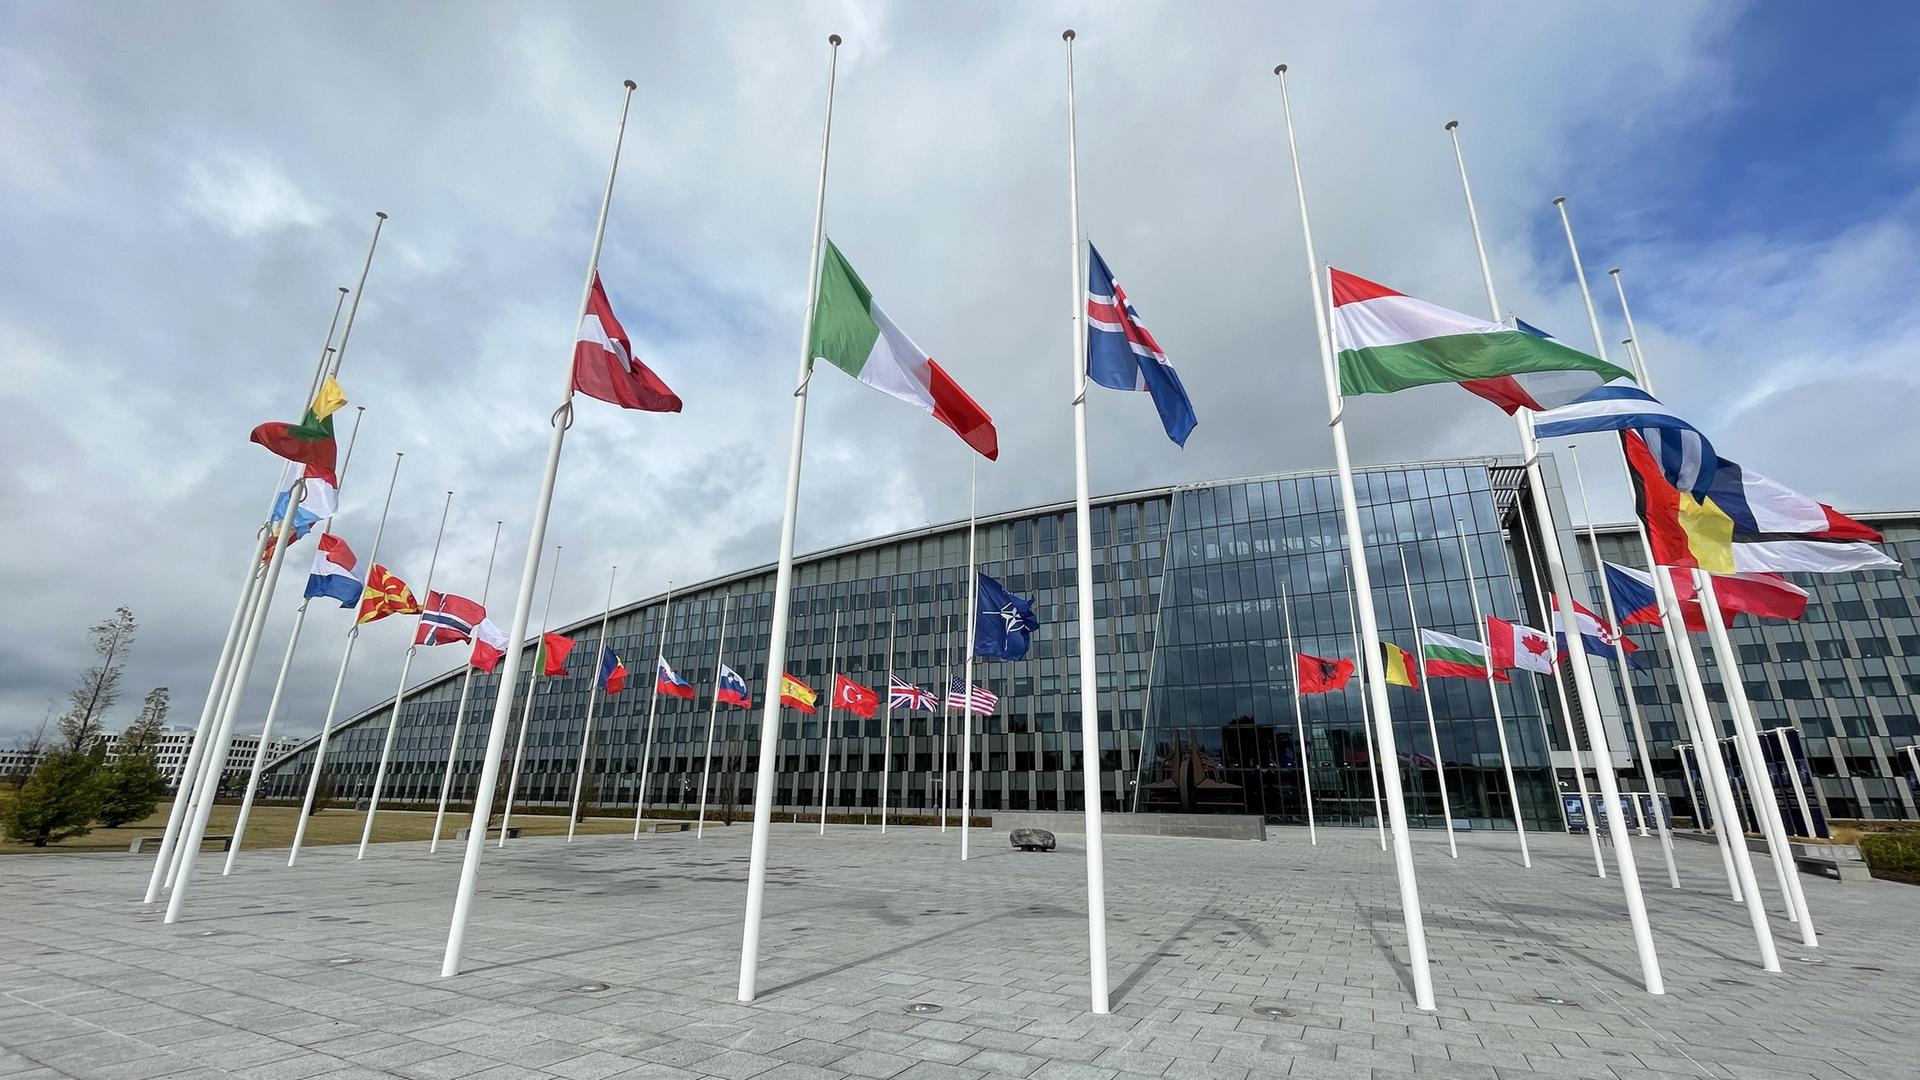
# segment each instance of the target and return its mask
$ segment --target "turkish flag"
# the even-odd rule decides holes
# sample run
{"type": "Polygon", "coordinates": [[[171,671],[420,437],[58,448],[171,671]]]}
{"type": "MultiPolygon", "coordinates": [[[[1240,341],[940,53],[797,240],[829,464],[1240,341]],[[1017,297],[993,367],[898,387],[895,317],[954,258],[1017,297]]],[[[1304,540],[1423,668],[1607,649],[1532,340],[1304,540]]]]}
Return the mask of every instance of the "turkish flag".
{"type": "Polygon", "coordinates": [[[1301,653],[1295,653],[1298,689],[1300,694],[1315,694],[1343,690],[1356,670],[1355,660],[1346,658],[1332,660],[1301,653]]]}
{"type": "Polygon", "coordinates": [[[876,713],[878,705],[878,692],[850,680],[843,675],[836,675],[833,693],[833,707],[843,709],[863,718],[872,718],[876,713]]]}

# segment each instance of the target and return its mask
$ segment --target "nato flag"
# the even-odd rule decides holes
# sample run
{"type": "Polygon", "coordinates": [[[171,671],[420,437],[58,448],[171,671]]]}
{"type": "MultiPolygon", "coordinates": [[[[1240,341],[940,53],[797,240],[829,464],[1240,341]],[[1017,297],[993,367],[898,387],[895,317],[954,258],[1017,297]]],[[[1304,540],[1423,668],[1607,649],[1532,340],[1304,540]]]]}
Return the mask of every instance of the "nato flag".
{"type": "Polygon", "coordinates": [[[1032,633],[1039,625],[1030,600],[1021,599],[1008,591],[997,580],[980,573],[978,583],[978,606],[976,611],[975,656],[1011,660],[1024,658],[1030,647],[1032,633]]]}

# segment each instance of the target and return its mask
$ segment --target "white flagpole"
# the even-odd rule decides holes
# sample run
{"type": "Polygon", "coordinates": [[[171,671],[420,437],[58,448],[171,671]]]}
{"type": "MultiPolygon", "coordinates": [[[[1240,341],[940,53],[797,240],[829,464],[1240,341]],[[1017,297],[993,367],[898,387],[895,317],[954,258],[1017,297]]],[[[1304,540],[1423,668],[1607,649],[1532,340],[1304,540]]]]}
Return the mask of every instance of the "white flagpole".
{"type": "Polygon", "coordinates": [[[779,554],[774,590],[768,660],[768,692],[763,707],[755,792],[755,808],[737,998],[744,1002],[755,999],[767,859],[777,772],[777,756],[781,721],[778,687],[785,665],[793,571],[793,557],[809,378],[812,370],[811,337],[819,284],[825,194],[839,34],[829,35],[830,50],[827,91],[802,336],[801,357],[794,396],[794,414],[779,554]]]}
{"type": "MultiPolygon", "coordinates": [[[[1310,288],[1327,397],[1348,545],[1348,560],[1355,576],[1364,653],[1379,651],[1379,636],[1343,419],[1343,411],[1330,333],[1330,295],[1323,296],[1319,265],[1315,255],[1285,76],[1286,64],[1274,69],[1280,81],[1290,157],[1295,177],[1310,288]]],[[[1384,770],[1388,810],[1393,828],[1393,844],[1400,903],[1408,937],[1409,956],[1416,1008],[1432,1012],[1435,1007],[1427,945],[1397,766],[1384,770]]],[[[1390,764],[1397,763],[1398,755],[1385,683],[1369,678],[1364,688],[1381,720],[1377,734],[1380,757],[1390,764]]]]}
{"type": "MultiPolygon", "coordinates": [[[[967,862],[969,855],[968,842],[970,831],[971,797],[973,774],[971,752],[974,715],[973,663],[976,644],[978,617],[977,521],[977,455],[970,455],[971,469],[968,542],[969,563],[966,650],[963,666],[966,694],[960,757],[960,772],[962,780],[961,809],[959,820],[961,859],[967,862]]],[[[1091,801],[1099,799],[1098,788],[1089,788],[1085,797],[1091,801]]]]}
{"type": "MultiPolygon", "coordinates": [[[[323,772],[326,754],[343,687],[359,632],[358,608],[353,608],[355,621],[348,629],[338,670],[321,731],[315,745],[315,754],[300,814],[296,823],[287,865],[295,866],[302,847],[307,823],[314,812],[318,784],[323,772]]],[[[397,452],[381,515],[370,550],[364,562],[367,568],[360,581],[363,589],[376,561],[404,453],[397,452]]]]}
{"type": "MultiPolygon", "coordinates": [[[[1586,818],[1586,828],[1597,877],[1604,878],[1608,875],[1597,837],[1595,805],[1587,788],[1579,743],[1572,722],[1572,712],[1566,692],[1561,666],[1556,662],[1550,678],[1555,690],[1564,732],[1573,758],[1576,786],[1586,818]]],[[[1524,514],[1516,514],[1521,526],[1534,602],[1543,613],[1550,611],[1533,554],[1533,541],[1530,523],[1524,514]]],[[[1555,770],[1556,791],[1555,798],[1559,797],[1555,770]]],[[[1491,669],[1490,641],[1488,662],[1491,669]]],[[[1482,629],[1484,641],[1485,627],[1483,622],[1482,629]]]]}
{"type": "Polygon", "coordinates": [[[672,608],[672,583],[670,583],[664,601],[662,617],[656,636],[656,662],[653,673],[655,677],[650,683],[649,702],[646,734],[644,738],[633,835],[635,841],[639,838],[649,793],[650,775],[659,692],[658,688],[660,666],[664,659],[664,649],[672,608]]]}
{"type": "Polygon", "coordinates": [[[1308,744],[1305,733],[1298,667],[1298,643],[1294,636],[1291,614],[1291,601],[1286,587],[1283,583],[1281,587],[1284,620],[1290,658],[1289,663],[1293,678],[1293,695],[1296,718],[1296,734],[1303,788],[1303,795],[1311,845],[1317,846],[1317,830],[1313,806],[1308,744]]]}
{"type": "Polygon", "coordinates": [[[1780,749],[1783,765],[1789,778],[1796,805],[1801,815],[1801,821],[1808,831],[1805,835],[1811,838],[1815,835],[1811,809],[1800,775],[1798,764],[1793,755],[1787,727],[1769,729],[1780,749]]]}
{"type": "MultiPolygon", "coordinates": [[[[251,811],[263,773],[273,727],[311,599],[306,597],[297,609],[280,670],[277,676],[249,775],[249,780],[233,826],[233,836],[222,871],[222,876],[230,876],[242,846],[251,811]]],[[[336,495],[346,476],[365,406],[358,406],[349,439],[336,476],[336,495]]],[[[319,526],[322,537],[331,533],[332,516],[319,526]]]]}
{"type": "MultiPolygon", "coordinates": [[[[1419,681],[1428,724],[1430,740],[1434,752],[1436,775],[1451,858],[1459,857],[1453,828],[1443,760],[1431,698],[1429,680],[1425,677],[1424,664],[1416,658],[1414,676],[1419,681]]],[[[1420,639],[1420,626],[1403,545],[1398,545],[1397,550],[1403,573],[1403,586],[1406,590],[1417,656],[1423,655],[1420,639]]],[[[1503,731],[1501,744],[1503,764],[1506,758],[1503,731]]],[[[1471,587],[1472,577],[1469,573],[1469,583],[1471,587]]]]}
{"type": "Polygon", "coordinates": [[[891,765],[891,750],[893,735],[891,709],[896,620],[895,613],[890,610],[887,662],[887,695],[884,707],[883,732],[883,774],[880,792],[880,834],[886,834],[891,765]]]}
{"type": "Polygon", "coordinates": [[[575,827],[580,815],[584,781],[589,756],[594,717],[600,683],[601,654],[605,649],[617,565],[610,567],[608,591],[596,645],[591,658],[589,698],[584,720],[579,759],[576,768],[575,784],[569,813],[567,842],[571,843],[575,836],[575,827]]]}
{"type": "Polygon", "coordinates": [[[1531,868],[1530,853],[1506,736],[1493,671],[1490,645],[1478,595],[1476,575],[1463,519],[1455,518],[1456,534],[1460,544],[1477,633],[1482,648],[1486,671],[1485,680],[1491,703],[1494,723],[1524,868],[1531,868]]]}
{"type": "MultiPolygon", "coordinates": [[[[443,978],[458,974],[487,822],[511,712],[511,692],[498,694],[489,732],[488,751],[476,795],[475,816],[464,857],[442,970],[443,978]]],[[[533,595],[565,432],[572,419],[572,341],[568,345],[567,378],[561,404],[552,415],[553,431],[539,493],[510,635],[511,647],[502,662],[501,688],[511,688],[517,675],[520,653],[530,616],[533,595]]],[[[584,318],[597,268],[631,96],[637,84],[627,79],[616,144],[601,207],[575,329],[576,339],[580,322],[584,318]]]]}
{"type": "MultiPolygon", "coordinates": [[[[206,696],[170,808],[143,902],[149,904],[156,902],[163,886],[171,882],[177,863],[178,839],[211,729],[239,647],[250,608],[262,578],[262,555],[272,530],[265,524],[280,493],[286,469],[279,471],[269,495],[268,506],[246,564],[242,587],[213,671],[206,696]]],[[[305,400],[309,404],[315,396],[327,370],[332,349],[332,340],[348,290],[340,286],[335,310],[305,400]]]]}
{"type": "MultiPolygon", "coordinates": [[[[406,693],[406,682],[413,658],[419,647],[412,639],[417,639],[420,616],[416,616],[415,632],[405,652],[391,714],[368,803],[368,808],[356,860],[364,860],[373,829],[391,753],[403,715],[406,693]]],[[[443,503],[443,515],[438,528],[420,601],[423,605],[430,592],[453,492],[449,490],[443,503]]]]}
{"type": "Polygon", "coordinates": [[[951,674],[952,666],[953,626],[952,617],[948,614],[944,646],[944,665],[941,704],[940,744],[938,754],[940,830],[943,834],[947,828],[949,779],[947,753],[949,738],[949,719],[951,710],[952,682],[951,674]]]}
{"type": "Polygon", "coordinates": [[[1076,35],[1070,28],[1062,34],[1067,44],[1067,95],[1072,321],[1073,340],[1070,361],[1075,458],[1076,582],[1080,670],[1081,758],[1089,932],[1089,987],[1092,1013],[1109,1013],[1108,964],[1104,886],[1104,852],[1100,797],[1100,755],[1096,640],[1094,635],[1091,521],[1086,419],[1086,308],[1087,282],[1081,259],[1082,234],[1079,217],[1072,43],[1076,35]]]}
{"type": "Polygon", "coordinates": [[[821,792],[819,834],[824,836],[827,810],[833,723],[838,699],[837,685],[838,679],[837,664],[839,656],[839,612],[836,607],[834,615],[828,686],[830,696],[829,707],[822,733],[822,750],[819,769],[819,777],[821,792]]]}
{"type": "MultiPolygon", "coordinates": [[[[471,660],[471,648],[469,648],[469,659],[462,682],[461,694],[456,707],[448,752],[448,760],[438,801],[433,836],[430,842],[429,854],[436,852],[441,835],[465,717],[475,670],[471,660]]],[[[484,613],[490,590],[490,586],[503,520],[496,520],[496,532],[490,552],[480,603],[484,613]]]]}
{"type": "MultiPolygon", "coordinates": [[[[1651,758],[1651,745],[1647,738],[1642,715],[1636,700],[1625,648],[1625,625],[1615,625],[1614,651],[1640,760],[1642,779],[1654,804],[1653,812],[1671,887],[1681,888],[1668,827],[1660,811],[1651,758]]],[[[1569,450],[1581,498],[1588,539],[1598,566],[1605,620],[1616,622],[1620,618],[1614,607],[1589,503],[1576,447],[1570,445],[1569,450]]],[[[1577,626],[1572,618],[1565,618],[1569,658],[1573,653],[1577,626]]]]}
{"type": "MultiPolygon", "coordinates": [[[[545,635],[550,630],[551,605],[558,577],[558,571],[563,545],[555,545],[555,559],[549,570],[549,590],[543,609],[539,636],[534,653],[534,662],[529,665],[527,688],[503,809],[499,836],[496,846],[503,847],[509,835],[511,813],[515,798],[518,778],[522,771],[531,718],[545,657],[545,635]]],[[[503,678],[501,686],[510,700],[511,695],[508,684],[503,678]]]]}
{"type": "Polygon", "coordinates": [[[702,841],[707,835],[707,779],[714,770],[714,728],[720,724],[720,669],[726,666],[726,615],[733,602],[733,593],[720,597],[720,646],[714,650],[714,700],[707,712],[707,761],[701,765],[701,816],[693,828],[693,839],[702,841]]]}
{"type": "MultiPolygon", "coordinates": [[[[1385,812],[1382,804],[1378,777],[1385,767],[1378,767],[1375,739],[1366,680],[1367,667],[1364,649],[1358,630],[1357,617],[1358,605],[1354,595],[1351,569],[1346,569],[1347,598],[1349,602],[1350,620],[1355,623],[1356,661],[1362,681],[1361,709],[1365,742],[1369,746],[1368,763],[1369,778],[1379,843],[1382,851],[1389,850],[1385,812]]],[[[1397,762],[1395,772],[1397,778],[1397,762]]]]}

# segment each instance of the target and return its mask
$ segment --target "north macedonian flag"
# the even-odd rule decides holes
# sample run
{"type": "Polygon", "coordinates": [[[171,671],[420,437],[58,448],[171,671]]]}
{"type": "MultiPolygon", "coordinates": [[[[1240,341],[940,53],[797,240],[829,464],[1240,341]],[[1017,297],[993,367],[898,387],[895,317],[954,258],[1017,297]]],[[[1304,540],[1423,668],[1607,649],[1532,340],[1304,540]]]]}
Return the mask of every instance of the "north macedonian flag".
{"type": "Polygon", "coordinates": [[[420,614],[423,609],[404,581],[393,575],[384,566],[374,565],[370,570],[363,594],[357,623],[366,624],[393,615],[420,614]]]}
{"type": "Polygon", "coordinates": [[[817,693],[798,679],[788,674],[782,673],[779,685],[779,700],[781,704],[809,714],[815,713],[817,693]]]}

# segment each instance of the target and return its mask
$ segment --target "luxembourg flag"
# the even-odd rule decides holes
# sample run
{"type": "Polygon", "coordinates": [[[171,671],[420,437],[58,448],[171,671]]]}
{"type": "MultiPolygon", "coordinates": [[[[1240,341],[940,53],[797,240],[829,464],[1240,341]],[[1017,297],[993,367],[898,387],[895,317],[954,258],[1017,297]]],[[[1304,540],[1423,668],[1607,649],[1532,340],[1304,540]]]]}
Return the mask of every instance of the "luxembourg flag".
{"type": "Polygon", "coordinates": [[[697,696],[694,688],[680,676],[674,670],[663,657],[657,659],[656,693],[663,694],[671,697],[692,700],[697,696]]]}
{"type": "Polygon", "coordinates": [[[304,593],[307,598],[327,597],[337,600],[344,609],[359,605],[364,588],[362,579],[354,574],[357,560],[345,541],[336,535],[326,534],[320,538],[313,565],[304,593]]]}

